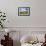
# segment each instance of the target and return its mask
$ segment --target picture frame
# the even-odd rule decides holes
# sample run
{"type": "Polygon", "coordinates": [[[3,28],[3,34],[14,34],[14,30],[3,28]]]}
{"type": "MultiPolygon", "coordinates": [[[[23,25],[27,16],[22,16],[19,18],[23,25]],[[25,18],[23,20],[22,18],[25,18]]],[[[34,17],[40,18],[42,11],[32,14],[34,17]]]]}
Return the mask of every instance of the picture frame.
{"type": "Polygon", "coordinates": [[[18,10],[18,16],[30,16],[30,7],[19,7],[18,10]]]}

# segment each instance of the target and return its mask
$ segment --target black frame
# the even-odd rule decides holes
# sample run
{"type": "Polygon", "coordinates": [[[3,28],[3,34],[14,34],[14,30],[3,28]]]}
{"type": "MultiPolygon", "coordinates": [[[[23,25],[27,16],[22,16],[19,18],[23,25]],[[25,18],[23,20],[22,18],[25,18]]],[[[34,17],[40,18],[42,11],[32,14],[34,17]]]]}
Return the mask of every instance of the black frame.
{"type": "MultiPolygon", "coordinates": [[[[18,16],[30,16],[30,7],[20,7],[18,9],[18,16]],[[22,15],[19,13],[21,8],[23,8],[27,9],[28,8],[28,15],[22,15]]],[[[24,12],[24,11],[23,10],[23,12],[24,12]]],[[[26,10],[26,12],[27,12],[27,11],[26,10]]]]}

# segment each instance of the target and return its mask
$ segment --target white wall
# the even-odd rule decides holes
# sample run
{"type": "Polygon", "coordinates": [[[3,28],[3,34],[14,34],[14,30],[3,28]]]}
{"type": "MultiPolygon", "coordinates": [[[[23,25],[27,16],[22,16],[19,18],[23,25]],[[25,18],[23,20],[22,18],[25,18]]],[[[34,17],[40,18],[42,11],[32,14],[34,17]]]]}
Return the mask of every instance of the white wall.
{"type": "Polygon", "coordinates": [[[5,11],[8,19],[8,21],[6,25],[8,27],[46,27],[46,6],[45,3],[46,5],[46,0],[42,1],[44,0],[24,0],[26,1],[22,0],[0,0],[0,9],[3,11],[5,11]],[[30,16],[18,16],[18,7],[24,7],[22,6],[26,7],[24,6],[28,7],[32,7],[32,11],[30,16]]]}
{"type": "Polygon", "coordinates": [[[45,6],[46,2],[45,4],[46,0],[33,0],[32,5],[32,26],[43,26],[44,27],[45,26],[46,28],[46,4],[45,6]]]}

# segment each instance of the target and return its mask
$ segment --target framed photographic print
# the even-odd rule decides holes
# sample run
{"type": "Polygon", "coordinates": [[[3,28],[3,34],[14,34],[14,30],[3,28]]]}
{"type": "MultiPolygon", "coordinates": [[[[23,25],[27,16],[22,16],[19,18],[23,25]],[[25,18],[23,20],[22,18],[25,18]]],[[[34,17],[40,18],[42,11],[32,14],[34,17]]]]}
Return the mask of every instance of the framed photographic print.
{"type": "Polygon", "coordinates": [[[18,10],[18,16],[30,16],[30,7],[19,7],[18,10]]]}

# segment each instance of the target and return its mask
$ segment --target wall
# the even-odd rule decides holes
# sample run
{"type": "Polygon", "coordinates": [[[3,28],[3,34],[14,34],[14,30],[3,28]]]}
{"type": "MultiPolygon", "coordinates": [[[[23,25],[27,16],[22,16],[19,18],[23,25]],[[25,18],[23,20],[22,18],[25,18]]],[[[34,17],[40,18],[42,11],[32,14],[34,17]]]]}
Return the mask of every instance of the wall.
{"type": "Polygon", "coordinates": [[[0,0],[0,9],[5,12],[6,12],[7,17],[8,21],[6,25],[8,27],[46,27],[46,8],[45,3],[46,5],[46,0],[42,1],[44,0],[24,0],[26,1],[22,0],[0,0]],[[23,6],[27,7],[25,6],[29,7],[27,6],[32,7],[32,11],[30,16],[18,16],[18,7],[23,7],[23,6]]]}

